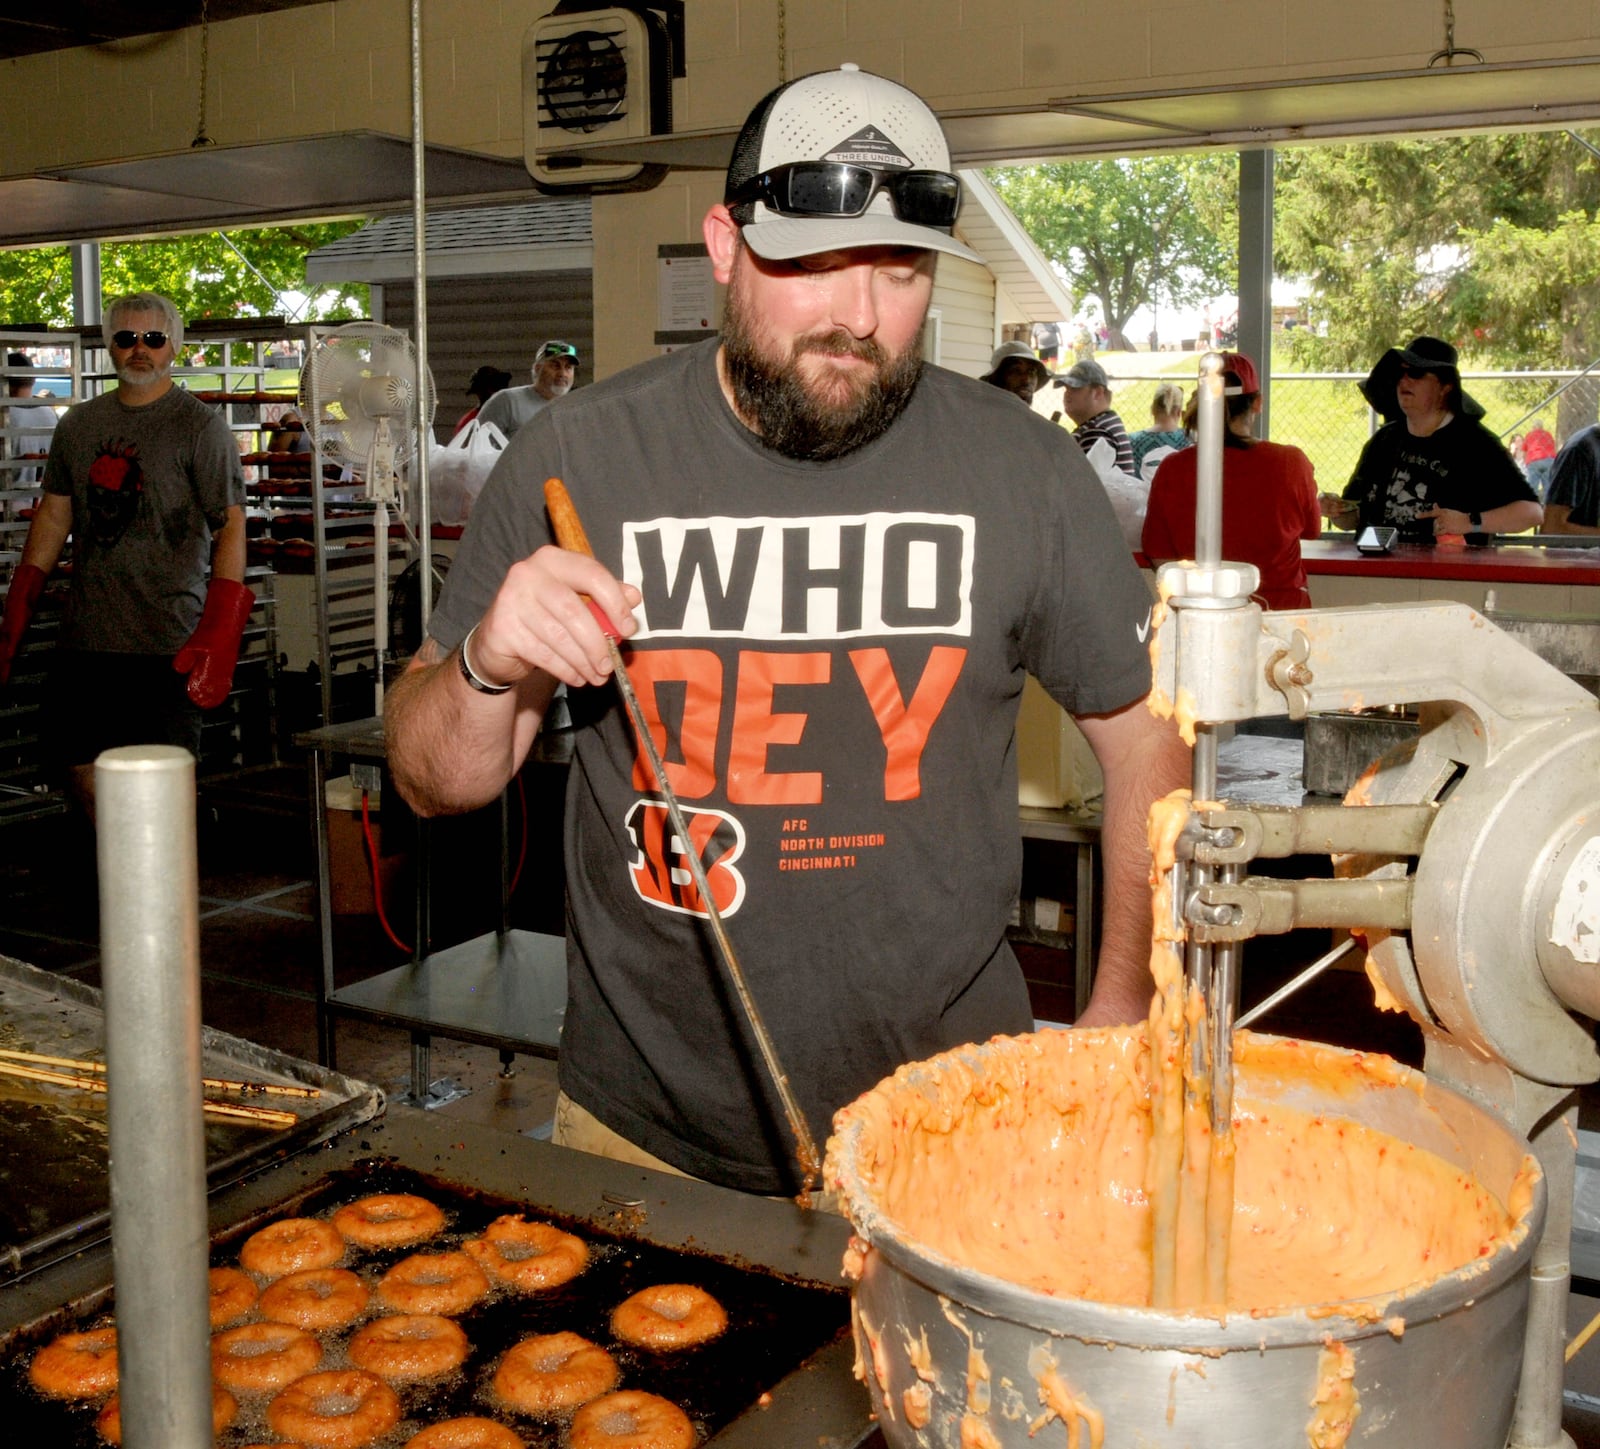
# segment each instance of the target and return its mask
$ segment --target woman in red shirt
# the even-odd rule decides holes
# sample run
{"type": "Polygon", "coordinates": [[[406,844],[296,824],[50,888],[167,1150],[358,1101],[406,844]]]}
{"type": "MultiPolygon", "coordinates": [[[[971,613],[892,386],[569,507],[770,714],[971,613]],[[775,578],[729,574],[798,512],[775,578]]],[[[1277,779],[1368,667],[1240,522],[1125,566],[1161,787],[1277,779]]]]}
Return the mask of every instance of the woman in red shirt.
{"type": "MultiPolygon", "coordinates": [[[[1252,563],[1260,570],[1260,588],[1253,597],[1267,609],[1310,608],[1311,602],[1300,552],[1300,540],[1320,537],[1322,521],[1311,460],[1298,448],[1255,439],[1254,430],[1261,407],[1259,376],[1252,360],[1242,353],[1223,353],[1227,426],[1223,446],[1222,555],[1226,560],[1252,563]]],[[[1154,562],[1194,557],[1198,449],[1185,449],[1163,459],[1152,482],[1142,534],[1142,551],[1154,562]]],[[[1193,432],[1193,417],[1185,417],[1186,424],[1193,432]]],[[[1190,399],[1191,414],[1198,399],[1190,399]]]]}

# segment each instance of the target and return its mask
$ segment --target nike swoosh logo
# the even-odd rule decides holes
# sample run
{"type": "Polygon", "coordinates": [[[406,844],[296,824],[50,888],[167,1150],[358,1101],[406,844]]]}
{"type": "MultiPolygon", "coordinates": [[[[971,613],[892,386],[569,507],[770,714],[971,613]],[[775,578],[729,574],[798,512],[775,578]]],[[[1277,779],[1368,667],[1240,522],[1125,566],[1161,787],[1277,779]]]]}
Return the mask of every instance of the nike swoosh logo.
{"type": "Polygon", "coordinates": [[[1153,617],[1153,608],[1147,614],[1146,620],[1136,628],[1136,635],[1141,644],[1147,642],[1153,617]]]}

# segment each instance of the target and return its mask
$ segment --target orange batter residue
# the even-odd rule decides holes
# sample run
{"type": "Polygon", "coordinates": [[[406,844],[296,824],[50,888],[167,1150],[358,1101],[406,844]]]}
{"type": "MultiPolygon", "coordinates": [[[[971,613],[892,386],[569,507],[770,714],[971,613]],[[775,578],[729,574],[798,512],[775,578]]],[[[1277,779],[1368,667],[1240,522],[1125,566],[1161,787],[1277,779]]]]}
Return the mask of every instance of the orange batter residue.
{"type": "MultiPolygon", "coordinates": [[[[1152,1207],[1147,1187],[1154,1077],[1146,1027],[1044,1032],[990,1042],[979,1059],[964,1051],[905,1068],[838,1114],[836,1135],[862,1124],[853,1155],[867,1201],[854,1204],[855,1216],[879,1214],[903,1236],[953,1261],[1051,1295],[1133,1306],[1150,1305],[1152,1207]]],[[[1282,1106],[1265,1093],[1274,1082],[1304,1083],[1301,1097],[1329,1103],[1378,1083],[1421,1090],[1422,1078],[1384,1058],[1237,1033],[1235,1204],[1229,1244],[1228,1310],[1260,1313],[1332,1302],[1367,1317],[1352,1300],[1392,1295],[1484,1258],[1521,1231],[1530,1196],[1520,1190],[1503,1206],[1483,1185],[1433,1153],[1339,1116],[1282,1106]]],[[[976,1388],[969,1364],[969,1413],[976,1388]]]]}
{"type": "Polygon", "coordinates": [[[1031,1439],[1052,1420],[1059,1420],[1066,1428],[1068,1449],[1102,1449],[1104,1442],[1104,1416],[1082,1395],[1074,1391],[1061,1376],[1058,1365],[1047,1349],[1039,1346],[1030,1353],[1028,1367],[1034,1378],[1039,1399],[1045,1412],[1030,1422],[1028,1432],[1031,1439]],[[1086,1439],[1079,1429],[1087,1430],[1086,1439]]]}
{"type": "Polygon", "coordinates": [[[1306,1427],[1308,1449],[1343,1449],[1360,1413],[1359,1397],[1354,1381],[1355,1364],[1353,1353],[1346,1344],[1330,1340],[1319,1355],[1317,1384],[1312,1397],[1313,1415],[1306,1427]]]}

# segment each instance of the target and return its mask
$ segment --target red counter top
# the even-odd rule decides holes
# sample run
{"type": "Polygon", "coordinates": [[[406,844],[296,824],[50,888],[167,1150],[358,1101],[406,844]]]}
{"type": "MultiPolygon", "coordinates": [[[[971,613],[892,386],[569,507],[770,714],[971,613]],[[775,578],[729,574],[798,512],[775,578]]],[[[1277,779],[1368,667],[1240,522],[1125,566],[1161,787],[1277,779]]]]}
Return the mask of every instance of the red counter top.
{"type": "Polygon", "coordinates": [[[1351,575],[1372,577],[1463,580],[1488,584],[1521,583],[1552,585],[1600,586],[1600,548],[1503,545],[1470,548],[1463,543],[1445,541],[1431,547],[1398,546],[1387,555],[1365,555],[1358,552],[1353,542],[1327,537],[1301,543],[1302,558],[1308,575],[1351,575]]]}
{"type": "MultiPolygon", "coordinates": [[[[1443,542],[1432,547],[1398,546],[1387,555],[1362,555],[1350,540],[1336,535],[1300,543],[1307,575],[1339,575],[1384,578],[1455,580],[1492,584],[1519,583],[1600,587],[1600,548],[1508,545],[1469,548],[1462,542],[1443,542]]],[[[1151,560],[1138,551],[1134,557],[1141,567],[1152,568],[1151,560]]]]}

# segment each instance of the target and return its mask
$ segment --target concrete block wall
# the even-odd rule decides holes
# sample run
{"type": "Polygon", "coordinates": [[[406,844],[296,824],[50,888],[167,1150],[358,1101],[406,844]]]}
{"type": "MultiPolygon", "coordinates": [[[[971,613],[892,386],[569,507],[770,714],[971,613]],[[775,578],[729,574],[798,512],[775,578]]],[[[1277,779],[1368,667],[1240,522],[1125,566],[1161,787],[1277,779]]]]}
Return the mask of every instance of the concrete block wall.
{"type": "MultiPolygon", "coordinates": [[[[1434,4],[1347,0],[1337,5],[1293,0],[1123,0],[1112,8],[1085,0],[1015,0],[1009,7],[956,0],[787,0],[780,39],[789,76],[852,61],[906,81],[939,109],[1036,104],[1052,97],[1418,69],[1443,42],[1441,10],[1434,4]]],[[[336,0],[210,25],[207,132],[221,144],[368,129],[409,132],[409,7],[404,0],[336,0]]],[[[183,148],[194,137],[203,32],[195,28],[131,41],[0,61],[5,94],[23,101],[0,115],[0,175],[11,176],[62,164],[130,157],[183,148]]],[[[521,37],[551,0],[429,0],[423,8],[427,128],[431,140],[500,155],[521,154],[521,37]]],[[[772,0],[697,0],[686,9],[688,76],[676,91],[678,130],[734,125],[781,76],[779,7],[772,0]]],[[[1456,0],[1456,39],[1496,62],[1560,59],[1600,49],[1600,5],[1566,0],[1456,0]]]]}

